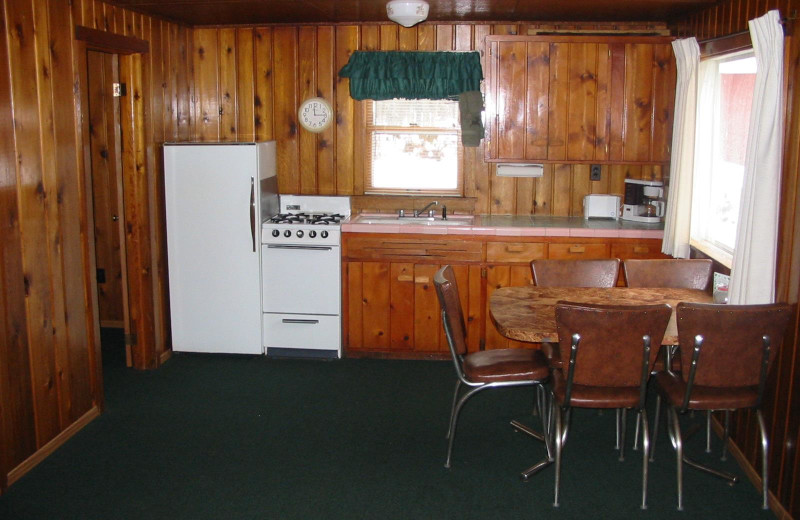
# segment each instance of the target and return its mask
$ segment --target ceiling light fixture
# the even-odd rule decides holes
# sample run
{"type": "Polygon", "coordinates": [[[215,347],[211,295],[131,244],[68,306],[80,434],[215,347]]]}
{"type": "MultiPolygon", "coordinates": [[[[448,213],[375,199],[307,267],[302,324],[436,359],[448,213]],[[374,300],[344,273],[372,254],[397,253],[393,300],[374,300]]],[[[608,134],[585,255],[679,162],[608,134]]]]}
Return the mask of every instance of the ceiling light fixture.
{"type": "Polygon", "coordinates": [[[425,20],[428,16],[429,6],[427,2],[423,0],[391,0],[386,5],[387,14],[389,19],[405,27],[410,27],[425,20]]]}

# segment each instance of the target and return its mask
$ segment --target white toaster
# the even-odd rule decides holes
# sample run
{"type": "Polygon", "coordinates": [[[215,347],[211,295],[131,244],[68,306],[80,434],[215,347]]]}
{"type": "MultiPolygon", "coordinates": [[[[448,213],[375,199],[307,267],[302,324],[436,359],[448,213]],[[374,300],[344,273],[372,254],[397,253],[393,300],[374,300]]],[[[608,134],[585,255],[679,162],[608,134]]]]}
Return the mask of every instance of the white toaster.
{"type": "Polygon", "coordinates": [[[583,203],[583,211],[584,219],[595,218],[602,218],[619,219],[620,196],[616,195],[598,194],[592,194],[584,196],[583,203]]]}

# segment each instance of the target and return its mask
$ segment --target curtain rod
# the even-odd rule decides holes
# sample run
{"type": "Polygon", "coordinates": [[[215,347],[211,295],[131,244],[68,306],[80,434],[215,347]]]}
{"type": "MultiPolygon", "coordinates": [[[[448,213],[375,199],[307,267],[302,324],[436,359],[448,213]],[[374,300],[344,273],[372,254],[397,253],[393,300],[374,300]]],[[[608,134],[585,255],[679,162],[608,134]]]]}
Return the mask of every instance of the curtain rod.
{"type": "MultiPolygon", "coordinates": [[[[748,30],[730,34],[706,39],[698,41],[698,43],[701,47],[701,54],[703,54],[702,49],[704,45],[715,46],[714,42],[742,40],[746,37],[747,43],[744,47],[750,46],[750,34],[748,30]]],[[[784,28],[784,36],[791,36],[791,26],[790,22],[794,22],[798,17],[796,8],[789,17],[784,17],[780,18],[779,22],[784,28]]],[[[734,47],[735,50],[740,47],[734,47]]]]}

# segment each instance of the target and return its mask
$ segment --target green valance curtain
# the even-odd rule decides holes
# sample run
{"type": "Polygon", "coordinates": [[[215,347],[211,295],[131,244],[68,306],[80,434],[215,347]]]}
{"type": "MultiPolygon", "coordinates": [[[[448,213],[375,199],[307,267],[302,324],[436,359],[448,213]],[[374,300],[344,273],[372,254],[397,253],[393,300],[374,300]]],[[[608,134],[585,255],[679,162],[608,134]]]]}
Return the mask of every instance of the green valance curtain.
{"type": "Polygon", "coordinates": [[[339,75],[350,79],[350,93],[352,98],[358,100],[383,100],[396,98],[413,99],[454,99],[464,92],[480,90],[480,83],[483,78],[479,52],[371,51],[355,51],[351,56],[348,63],[340,70],[339,75]]]}

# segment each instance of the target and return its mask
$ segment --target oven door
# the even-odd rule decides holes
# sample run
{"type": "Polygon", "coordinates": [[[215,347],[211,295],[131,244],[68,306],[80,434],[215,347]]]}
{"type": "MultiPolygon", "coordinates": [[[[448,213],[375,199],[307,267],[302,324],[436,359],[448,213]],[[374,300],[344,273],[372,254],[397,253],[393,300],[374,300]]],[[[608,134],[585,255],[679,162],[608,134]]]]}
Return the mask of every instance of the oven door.
{"type": "Polygon", "coordinates": [[[312,245],[262,244],[262,298],[263,312],[271,313],[340,315],[341,297],[340,285],[341,269],[340,248],[336,245],[312,245]]]}

